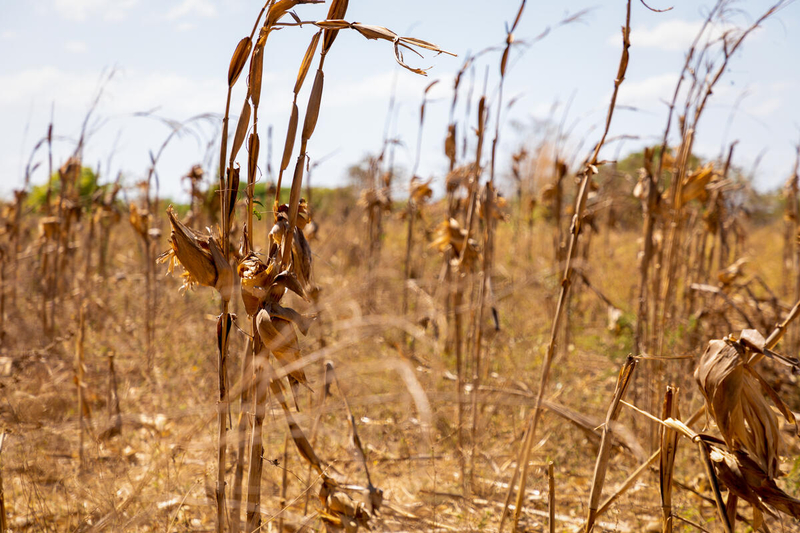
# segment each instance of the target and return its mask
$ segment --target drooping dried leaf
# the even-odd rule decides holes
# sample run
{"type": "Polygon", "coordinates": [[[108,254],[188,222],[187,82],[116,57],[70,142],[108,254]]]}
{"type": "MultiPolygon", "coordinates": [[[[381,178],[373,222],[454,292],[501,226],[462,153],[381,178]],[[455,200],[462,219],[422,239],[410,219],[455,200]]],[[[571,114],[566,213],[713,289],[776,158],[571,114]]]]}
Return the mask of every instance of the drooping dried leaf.
{"type": "MultiPolygon", "coordinates": [[[[296,333],[290,321],[277,317],[271,317],[267,310],[261,309],[256,316],[256,322],[258,330],[265,347],[272,352],[282,366],[286,366],[300,359],[300,348],[296,333]]],[[[288,377],[294,393],[297,389],[297,384],[306,384],[307,380],[304,370],[300,368],[291,372],[288,377]]]]}
{"type": "Polygon", "coordinates": [[[513,34],[509,32],[506,39],[506,48],[505,46],[501,59],[500,66],[500,70],[501,78],[505,76],[509,54],[511,49],[511,45],[512,45],[514,41],[513,34]]]}
{"type": "Polygon", "coordinates": [[[457,167],[446,176],[446,188],[447,192],[455,192],[459,187],[467,188],[472,177],[476,171],[476,167],[474,163],[470,163],[470,164],[457,167]]]}
{"type": "Polygon", "coordinates": [[[253,184],[255,181],[255,174],[257,169],[259,152],[260,150],[260,140],[257,133],[252,133],[249,138],[248,147],[248,184],[253,184]]]}
{"type": "Polygon", "coordinates": [[[296,325],[303,335],[307,335],[310,328],[316,317],[312,316],[311,317],[303,315],[293,309],[286,307],[284,307],[277,303],[268,302],[265,306],[265,310],[273,317],[279,318],[291,322],[296,325]]]}
{"type": "Polygon", "coordinates": [[[387,28],[380,26],[358,23],[354,23],[350,26],[366,38],[372,40],[381,39],[393,42],[398,38],[397,34],[387,28]]]}
{"type": "Polygon", "coordinates": [[[507,202],[506,198],[498,194],[491,183],[487,183],[482,189],[482,191],[479,197],[478,212],[480,218],[484,220],[486,219],[485,206],[487,202],[488,189],[492,191],[492,196],[493,200],[491,208],[491,218],[500,221],[506,221],[506,215],[505,210],[507,206],[507,202]]]}
{"type": "Polygon", "coordinates": [[[445,142],[445,155],[449,158],[451,167],[454,168],[456,159],[456,125],[457,124],[453,123],[448,126],[448,133],[445,142]]]}
{"type": "Polygon", "coordinates": [[[705,398],[707,407],[718,427],[727,446],[733,451],[745,449],[769,477],[779,476],[779,458],[783,444],[777,417],[769,405],[772,401],[790,424],[797,425],[794,416],[776,394],[747,362],[752,352],[748,346],[754,344],[752,332],[745,332],[744,337],[749,340],[744,343],[731,338],[711,341],[699,362],[694,376],[705,398]]]}
{"type": "Polygon", "coordinates": [[[450,249],[453,253],[453,264],[456,265],[460,264],[466,271],[471,271],[477,265],[480,258],[480,249],[478,244],[474,239],[470,239],[465,243],[467,239],[467,231],[461,227],[457,220],[452,218],[447,221],[444,221],[438,225],[434,237],[430,245],[431,248],[435,248],[443,253],[450,249]]]}
{"type": "Polygon", "coordinates": [[[319,41],[321,31],[314,34],[303,58],[298,74],[294,88],[295,95],[299,93],[309,70],[319,41]]]}
{"type": "Polygon", "coordinates": [[[681,196],[681,201],[683,205],[693,200],[698,199],[705,203],[708,196],[707,186],[715,176],[713,163],[709,163],[691,173],[684,179],[681,196]]]}
{"type": "Polygon", "coordinates": [[[768,475],[754,459],[745,450],[738,450],[731,452],[715,446],[710,446],[710,457],[719,478],[726,487],[735,495],[751,504],[755,511],[774,516],[767,505],[795,518],[800,518],[800,500],[792,497],[779,488],[772,477],[768,475]]]}
{"type": "Polygon", "coordinates": [[[236,82],[243,69],[249,55],[252,44],[250,37],[245,37],[238,43],[233,55],[229,66],[228,81],[229,87],[232,87],[236,82]]]}
{"type": "Polygon", "coordinates": [[[229,160],[232,165],[244,141],[249,126],[251,113],[251,106],[249,101],[245,100],[241,113],[239,117],[229,160]]]}
{"type": "Polygon", "coordinates": [[[297,131],[299,112],[296,103],[293,103],[292,110],[288,126],[286,139],[281,164],[281,171],[284,171],[288,167],[292,154],[297,131]]]}
{"type": "Polygon", "coordinates": [[[417,205],[421,205],[432,197],[433,192],[430,186],[432,179],[425,181],[416,176],[411,179],[409,186],[410,194],[410,199],[414,201],[417,205]]]}
{"type": "Polygon", "coordinates": [[[233,218],[238,194],[240,179],[240,169],[238,164],[233,167],[232,171],[229,171],[228,180],[228,189],[227,193],[229,194],[228,213],[227,221],[229,226],[233,218]]]}
{"type": "Polygon", "coordinates": [[[742,276],[745,265],[749,262],[747,258],[741,258],[718,273],[718,280],[724,285],[729,285],[742,276]]]}
{"type": "Polygon", "coordinates": [[[362,190],[357,201],[357,205],[366,209],[375,208],[379,208],[385,211],[391,211],[391,201],[388,195],[388,190],[385,188],[370,188],[362,190]]]}
{"type": "Polygon", "coordinates": [[[250,97],[253,107],[258,108],[260,102],[263,74],[264,49],[266,41],[266,30],[262,28],[260,36],[253,51],[250,67],[250,75],[249,79],[250,87],[250,97]]]}
{"type": "Polygon", "coordinates": [[[302,132],[302,139],[310,139],[315,129],[319,114],[324,84],[324,72],[319,68],[316,73],[309,99],[302,132]]]}
{"type": "MultiPolygon", "coordinates": [[[[326,19],[333,20],[339,20],[344,19],[348,5],[348,0],[332,0],[326,19]]],[[[335,39],[338,33],[338,30],[325,30],[325,36],[324,34],[322,53],[323,55],[327,54],[335,39]]]]}
{"type": "Polygon", "coordinates": [[[150,215],[146,212],[140,211],[137,207],[135,203],[130,203],[129,208],[130,213],[129,220],[131,225],[134,229],[142,238],[146,241],[150,225],[150,215]]]}
{"type": "Polygon", "coordinates": [[[295,7],[299,3],[306,3],[299,0],[279,0],[272,4],[267,14],[265,25],[266,27],[271,29],[279,20],[283,16],[291,9],[295,7]]]}

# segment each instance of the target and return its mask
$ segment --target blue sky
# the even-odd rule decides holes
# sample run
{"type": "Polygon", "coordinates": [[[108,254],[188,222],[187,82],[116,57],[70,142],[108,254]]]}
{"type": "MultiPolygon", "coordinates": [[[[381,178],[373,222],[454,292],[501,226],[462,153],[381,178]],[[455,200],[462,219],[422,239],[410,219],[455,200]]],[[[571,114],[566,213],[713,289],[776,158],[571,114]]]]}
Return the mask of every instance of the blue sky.
{"type": "MultiPolygon", "coordinates": [[[[21,185],[23,170],[34,145],[45,133],[53,107],[55,119],[55,165],[64,161],[73,148],[85,114],[105,73],[116,70],[101,99],[85,154],[85,164],[99,166],[106,180],[121,171],[131,186],[146,174],[150,151],[156,152],[170,131],[156,118],[134,115],[146,111],[166,119],[183,120],[202,113],[223,113],[228,63],[237,41],[250,32],[261,4],[254,0],[0,0],[0,195],[21,185]]],[[[418,175],[442,177],[448,163],[442,151],[454,76],[467,53],[504,43],[506,22],[515,17],[518,1],[434,0],[350,0],[348,20],[386,26],[399,33],[432,41],[460,57],[405,54],[412,65],[431,68],[426,79],[397,67],[390,43],[369,41],[354,32],[341,32],[326,62],[326,85],[318,127],[308,149],[313,160],[332,154],[313,174],[315,185],[345,184],[347,167],[381,146],[390,94],[394,85],[399,109],[393,128],[403,142],[395,158],[405,169],[413,166],[419,107],[424,87],[433,80],[442,80],[430,93],[418,175]]],[[[599,137],[618,62],[625,1],[571,0],[542,2],[529,1],[515,37],[529,40],[568,15],[589,9],[579,22],[554,29],[548,37],[524,51],[514,52],[505,90],[506,100],[519,97],[504,121],[526,127],[505,127],[501,137],[499,173],[508,172],[507,156],[534,132],[532,124],[551,115],[560,119],[571,100],[566,121],[573,129],[573,148],[585,137],[587,147],[599,137]]],[[[795,96],[800,89],[800,4],[794,2],[765,24],[734,57],[701,122],[695,147],[700,156],[717,157],[724,143],[739,139],[734,162],[749,170],[761,153],[755,184],[762,190],[780,185],[792,170],[795,144],[800,140],[800,104],[795,96]]],[[[649,0],[652,7],[675,7],[667,13],[652,13],[637,1],[633,3],[631,63],[619,97],[622,107],[615,116],[610,135],[639,135],[621,146],[622,153],[656,142],[665,125],[666,107],[688,47],[712,3],[689,0],[649,0]]],[[[266,49],[264,87],[259,115],[262,171],[266,156],[266,126],[274,125],[274,167],[279,162],[297,68],[314,29],[289,27],[272,35],[266,49]]],[[[157,167],[163,195],[180,196],[184,189],[179,176],[217,150],[207,150],[219,121],[218,117],[196,123],[195,132],[169,143],[157,167]]],[[[499,54],[486,54],[475,67],[477,96],[488,65],[490,97],[496,94],[499,54]]],[[[768,7],[769,1],[734,2],[738,11],[732,20],[743,25],[768,7]]],[[[310,5],[295,9],[304,20],[324,19],[328,6],[310,5]]],[[[231,107],[237,114],[245,92],[240,80],[231,107]]],[[[611,144],[600,157],[614,159],[621,147],[611,144]]],[[[33,175],[33,182],[42,182],[46,176],[45,164],[33,175]]]]}

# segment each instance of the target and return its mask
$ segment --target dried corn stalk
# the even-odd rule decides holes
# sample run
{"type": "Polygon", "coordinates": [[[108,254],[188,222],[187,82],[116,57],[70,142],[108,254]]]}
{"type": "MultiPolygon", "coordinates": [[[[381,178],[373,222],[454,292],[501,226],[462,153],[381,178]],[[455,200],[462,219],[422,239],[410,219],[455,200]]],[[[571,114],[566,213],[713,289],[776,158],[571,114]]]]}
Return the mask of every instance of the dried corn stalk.
{"type": "MultiPolygon", "coordinates": [[[[276,221],[270,233],[270,255],[266,264],[258,255],[252,252],[241,261],[237,269],[241,280],[242,296],[247,314],[255,318],[255,324],[265,348],[271,352],[282,366],[290,365],[300,359],[300,349],[295,326],[306,335],[314,318],[305,316],[292,309],[279,304],[288,289],[306,300],[311,287],[311,252],[302,230],[308,220],[304,202],[302,201],[298,223],[294,228],[292,259],[289,269],[278,273],[280,252],[288,226],[287,214],[288,208],[285,204],[279,208],[276,221]]],[[[291,370],[288,377],[296,404],[299,385],[308,383],[303,368],[291,370]]]]}
{"type": "MultiPolygon", "coordinates": [[[[662,533],[670,533],[673,529],[672,502],[673,468],[677,449],[678,433],[666,427],[661,427],[661,450],[659,476],[662,507],[662,533]]],[[[681,419],[678,407],[678,389],[667,387],[662,409],[662,419],[672,418],[677,420],[681,419]]]]}

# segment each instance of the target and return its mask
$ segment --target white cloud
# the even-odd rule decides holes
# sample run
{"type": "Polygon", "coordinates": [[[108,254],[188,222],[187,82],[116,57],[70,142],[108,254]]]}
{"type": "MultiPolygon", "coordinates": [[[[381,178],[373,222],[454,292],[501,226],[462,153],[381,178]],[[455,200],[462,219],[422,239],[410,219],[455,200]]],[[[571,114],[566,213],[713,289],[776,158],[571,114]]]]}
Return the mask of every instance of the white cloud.
{"type": "Polygon", "coordinates": [[[80,41],[69,41],[65,43],[64,48],[68,51],[72,53],[78,54],[85,53],[88,49],[87,43],[80,41]]]}
{"type": "Polygon", "coordinates": [[[11,41],[16,39],[18,35],[17,32],[10,30],[5,30],[0,33],[0,40],[7,41],[11,41]]]}
{"type": "MultiPolygon", "coordinates": [[[[337,107],[358,106],[364,102],[388,102],[393,89],[398,103],[411,105],[417,108],[421,103],[424,89],[433,80],[429,77],[413,75],[404,70],[386,70],[361,78],[337,78],[326,90],[323,97],[325,106],[337,107]]],[[[452,93],[453,79],[450,75],[439,76],[439,82],[426,94],[429,102],[445,98],[451,98],[452,93]]],[[[310,86],[311,76],[305,85],[310,86]]]]}
{"type": "MultiPolygon", "coordinates": [[[[171,73],[129,71],[116,75],[106,88],[101,104],[101,112],[108,114],[118,114],[145,111],[158,108],[170,116],[185,116],[217,110],[224,98],[226,84],[223,79],[196,79],[171,73]]],[[[97,90],[98,76],[94,73],[66,71],[51,65],[0,76],[0,111],[27,105],[32,101],[41,104],[55,102],[59,109],[82,112],[86,109],[97,90]]]]}
{"type": "Polygon", "coordinates": [[[91,17],[99,16],[106,21],[121,21],[126,17],[129,10],[134,7],[138,0],[54,0],[54,7],[57,13],[68,20],[79,21],[84,21],[91,17]]]}
{"type": "Polygon", "coordinates": [[[767,117],[779,109],[782,104],[782,100],[777,97],[771,97],[763,100],[751,107],[749,111],[752,115],[761,118],[767,117]]]}
{"type": "Polygon", "coordinates": [[[11,108],[22,105],[26,105],[32,101],[50,102],[57,96],[59,101],[72,102],[80,101],[83,106],[92,93],[95,84],[94,78],[66,73],[55,67],[46,66],[0,76],[0,108],[6,107],[11,108]]]}
{"type": "Polygon", "coordinates": [[[641,80],[628,80],[620,86],[619,93],[619,101],[621,105],[627,105],[640,107],[646,105],[652,105],[658,103],[659,100],[667,100],[672,98],[678,77],[676,73],[665,73],[646,78],[641,80]]]}
{"type": "Polygon", "coordinates": [[[793,89],[796,85],[796,83],[791,81],[776,81],[769,84],[769,90],[774,91],[784,91],[793,89]]]}
{"type": "Polygon", "coordinates": [[[181,32],[187,32],[193,30],[196,26],[196,24],[189,22],[180,22],[176,27],[177,30],[181,32]]]}
{"type": "MultiPolygon", "coordinates": [[[[699,32],[703,26],[703,20],[690,21],[681,19],[671,19],[660,23],[650,28],[641,26],[634,26],[631,31],[631,45],[638,48],[651,48],[671,52],[688,50],[699,32]]],[[[723,24],[712,24],[705,31],[706,39],[712,42],[717,40],[726,32],[735,28],[731,25],[723,24]]],[[[617,46],[620,42],[619,34],[609,36],[608,43],[617,46]]]]}
{"type": "MultiPolygon", "coordinates": [[[[158,114],[179,120],[204,113],[220,113],[224,108],[227,85],[224,77],[190,77],[169,72],[128,69],[119,71],[105,87],[96,115],[107,118],[156,110],[158,114]]],[[[32,106],[49,106],[54,102],[58,114],[83,116],[97,93],[99,78],[97,71],[74,71],[52,66],[45,66],[7,74],[0,74],[0,116],[10,116],[32,106]]],[[[262,106],[260,117],[270,121],[273,114],[288,111],[291,92],[284,89],[294,81],[295,73],[279,72],[265,72],[262,102],[276,101],[287,103],[284,107],[273,109],[269,106],[262,106]]],[[[232,114],[237,115],[243,95],[235,96],[232,114]]]]}
{"type": "Polygon", "coordinates": [[[210,0],[183,0],[180,4],[169,10],[165,16],[166,20],[175,20],[190,16],[196,16],[209,18],[216,16],[217,12],[216,8],[210,0]]]}
{"type": "Polygon", "coordinates": [[[134,7],[138,0],[116,0],[107,5],[103,16],[104,20],[117,22],[125,19],[129,10],[134,7]]]}

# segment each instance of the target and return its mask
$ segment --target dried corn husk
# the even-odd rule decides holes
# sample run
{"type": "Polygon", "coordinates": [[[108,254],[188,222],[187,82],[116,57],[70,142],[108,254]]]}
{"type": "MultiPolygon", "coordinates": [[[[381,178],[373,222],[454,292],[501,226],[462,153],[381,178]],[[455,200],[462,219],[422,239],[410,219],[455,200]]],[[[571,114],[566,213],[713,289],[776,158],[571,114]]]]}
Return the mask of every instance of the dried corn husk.
{"type": "MultiPolygon", "coordinates": [[[[300,350],[298,337],[290,321],[272,315],[265,309],[261,309],[256,316],[257,328],[265,347],[271,352],[282,366],[286,366],[300,359],[300,350]]],[[[297,399],[297,392],[300,384],[306,384],[308,380],[303,369],[299,368],[290,372],[288,376],[294,397],[297,399]]]]}
{"type": "Polygon", "coordinates": [[[444,221],[437,227],[434,238],[429,246],[438,250],[443,253],[450,249],[453,251],[453,263],[457,265],[460,261],[468,271],[478,264],[477,263],[480,256],[480,249],[478,243],[472,239],[465,245],[467,238],[467,231],[461,228],[457,220],[451,218],[447,221],[444,221]],[[465,257],[461,260],[462,253],[465,257]]]}
{"type": "Polygon", "coordinates": [[[454,122],[448,126],[448,133],[445,142],[445,154],[448,158],[450,160],[451,168],[455,166],[456,156],[456,126],[454,122]]]}
{"type": "MultiPolygon", "coordinates": [[[[298,214],[292,241],[292,259],[290,271],[301,288],[297,293],[307,300],[307,294],[313,290],[313,285],[311,281],[311,261],[312,253],[303,231],[310,220],[308,205],[305,199],[301,199],[298,206],[298,214]]],[[[288,215],[288,204],[283,204],[276,209],[276,221],[269,235],[270,245],[269,258],[274,257],[282,248],[286,232],[289,226],[288,215]]]]}
{"type": "Polygon", "coordinates": [[[432,189],[430,187],[432,180],[424,181],[420,178],[415,176],[411,180],[409,186],[410,198],[416,205],[421,205],[431,198],[433,193],[432,189]]]}
{"type": "Polygon", "coordinates": [[[375,189],[377,188],[370,188],[362,191],[359,198],[358,203],[359,206],[367,209],[377,207],[386,211],[391,211],[391,201],[388,194],[388,190],[385,188],[375,189]]]}
{"type": "Polygon", "coordinates": [[[471,177],[475,174],[476,170],[475,163],[461,166],[456,168],[447,175],[446,180],[446,190],[451,193],[456,191],[459,187],[468,188],[471,177]]]}
{"type": "Polygon", "coordinates": [[[504,212],[507,205],[507,199],[496,192],[491,184],[488,183],[483,189],[479,199],[479,215],[481,219],[486,219],[485,210],[487,191],[486,187],[492,187],[492,193],[493,203],[491,207],[491,215],[494,220],[505,221],[507,217],[506,213],[504,212]]]}
{"type": "Polygon", "coordinates": [[[275,262],[272,262],[268,265],[261,260],[256,253],[251,252],[240,262],[237,268],[237,272],[241,280],[241,287],[242,297],[246,311],[249,316],[254,316],[267,299],[269,287],[273,284],[276,276],[275,262]]]}
{"type": "Polygon", "coordinates": [[[338,485],[330,478],[325,475],[318,497],[325,507],[324,511],[319,514],[330,531],[344,531],[348,533],[355,533],[360,526],[369,529],[368,523],[371,518],[370,514],[363,502],[356,502],[346,493],[339,489],[338,485]]]}
{"type": "Polygon", "coordinates": [[[741,258],[732,264],[718,273],[718,280],[724,285],[728,285],[737,279],[742,275],[744,265],[745,265],[749,262],[747,258],[741,258]]]}
{"type": "Polygon", "coordinates": [[[171,205],[167,211],[172,228],[170,237],[171,249],[163,254],[158,258],[159,262],[167,262],[171,274],[175,265],[181,265],[186,271],[184,275],[185,280],[182,289],[189,288],[196,284],[213,287],[218,290],[225,301],[229,301],[233,291],[233,270],[226,260],[217,239],[210,235],[204,236],[188,228],[178,220],[171,205]]]}
{"type": "Polygon", "coordinates": [[[708,197],[707,186],[715,176],[713,162],[708,164],[696,170],[690,174],[684,179],[681,195],[681,203],[685,204],[694,199],[698,199],[705,203],[708,197]]]}
{"type": "Polygon", "coordinates": [[[134,202],[129,205],[129,213],[130,211],[129,220],[131,225],[136,232],[142,238],[146,240],[150,224],[150,215],[145,211],[140,211],[134,202]]]}

